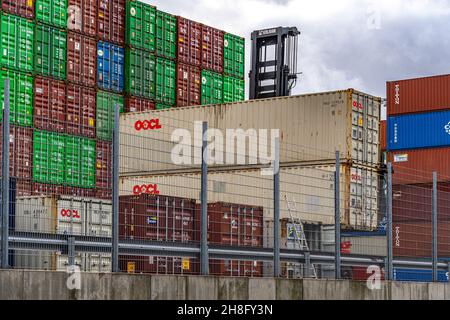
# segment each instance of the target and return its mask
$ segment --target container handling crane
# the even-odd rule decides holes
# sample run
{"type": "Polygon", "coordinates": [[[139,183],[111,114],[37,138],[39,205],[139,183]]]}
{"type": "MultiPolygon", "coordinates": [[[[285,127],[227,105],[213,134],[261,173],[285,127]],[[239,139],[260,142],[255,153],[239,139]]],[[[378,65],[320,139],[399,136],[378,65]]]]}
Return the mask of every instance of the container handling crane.
{"type": "Polygon", "coordinates": [[[300,33],[296,27],[279,27],[264,30],[254,31],[251,36],[252,44],[252,61],[251,70],[249,75],[250,79],[250,100],[287,96],[291,96],[291,90],[296,86],[299,73],[297,71],[298,43],[298,37],[300,33]]]}

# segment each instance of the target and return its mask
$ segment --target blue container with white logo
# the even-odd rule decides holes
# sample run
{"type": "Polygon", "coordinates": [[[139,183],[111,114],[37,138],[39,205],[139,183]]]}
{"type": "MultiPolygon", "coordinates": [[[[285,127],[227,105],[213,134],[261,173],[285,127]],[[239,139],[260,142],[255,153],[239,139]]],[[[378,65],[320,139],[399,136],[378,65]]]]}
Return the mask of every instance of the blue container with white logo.
{"type": "Polygon", "coordinates": [[[97,70],[98,87],[103,90],[120,93],[124,91],[124,83],[125,85],[124,73],[125,53],[124,48],[107,42],[100,41],[98,44],[97,57],[97,70]]]}
{"type": "Polygon", "coordinates": [[[441,112],[436,112],[420,114],[416,114],[396,116],[389,117],[388,122],[388,151],[409,150],[427,148],[446,147],[450,146],[450,111],[443,111],[441,112]]]}
{"type": "MultiPolygon", "coordinates": [[[[394,268],[394,278],[396,281],[413,282],[432,282],[432,270],[415,269],[401,268],[394,268]]],[[[438,271],[438,282],[449,282],[449,275],[448,271],[438,271]]]]}

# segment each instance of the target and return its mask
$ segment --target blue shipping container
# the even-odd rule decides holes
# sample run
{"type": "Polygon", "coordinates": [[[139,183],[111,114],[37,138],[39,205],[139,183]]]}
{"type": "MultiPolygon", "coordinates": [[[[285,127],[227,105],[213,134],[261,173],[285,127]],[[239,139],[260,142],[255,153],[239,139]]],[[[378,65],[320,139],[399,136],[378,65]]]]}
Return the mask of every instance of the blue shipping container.
{"type": "MultiPolygon", "coordinates": [[[[396,281],[415,282],[432,282],[432,270],[411,269],[395,268],[394,271],[394,278],[396,281]]],[[[438,282],[449,282],[449,273],[445,271],[438,271],[438,282]]]]}
{"type": "Polygon", "coordinates": [[[388,151],[404,150],[408,150],[425,148],[444,147],[450,146],[450,111],[444,111],[442,112],[436,112],[421,114],[415,114],[389,117],[388,122],[388,151]]]}
{"type": "Polygon", "coordinates": [[[125,83],[124,74],[125,52],[123,48],[113,44],[105,42],[99,42],[97,54],[98,73],[97,77],[98,81],[98,87],[103,90],[116,92],[119,93],[123,92],[125,83]]]}

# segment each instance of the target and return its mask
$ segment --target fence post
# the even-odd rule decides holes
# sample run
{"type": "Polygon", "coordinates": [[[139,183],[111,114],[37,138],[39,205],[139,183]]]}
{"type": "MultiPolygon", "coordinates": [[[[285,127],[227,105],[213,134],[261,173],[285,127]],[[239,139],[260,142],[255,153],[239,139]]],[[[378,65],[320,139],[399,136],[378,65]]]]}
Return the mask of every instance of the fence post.
{"type": "Polygon", "coordinates": [[[433,268],[432,266],[433,274],[433,282],[438,282],[438,205],[437,200],[438,202],[437,177],[437,172],[433,172],[433,193],[432,197],[433,201],[432,210],[432,256],[433,268]]]}
{"type": "Polygon", "coordinates": [[[207,185],[208,173],[207,160],[207,137],[208,123],[203,121],[202,128],[202,164],[201,171],[202,169],[201,180],[201,275],[209,275],[209,263],[208,240],[208,226],[207,222],[208,220],[207,185]]]}
{"type": "Polygon", "coordinates": [[[335,176],[335,276],[336,280],[341,279],[341,224],[340,217],[341,219],[340,212],[340,153],[338,149],[336,152],[336,160],[335,167],[336,165],[335,176]]]}
{"type": "Polygon", "coordinates": [[[388,171],[387,205],[387,247],[388,245],[387,252],[387,280],[394,280],[393,259],[393,219],[392,214],[393,210],[392,206],[393,202],[392,195],[393,197],[392,182],[392,164],[390,161],[388,164],[388,171]]]}
{"type": "Polygon", "coordinates": [[[68,240],[68,262],[69,266],[74,266],[75,264],[75,238],[73,237],[69,237],[68,240]]]}
{"type": "Polygon", "coordinates": [[[119,213],[119,154],[120,142],[119,138],[120,132],[120,108],[117,103],[114,107],[114,124],[113,137],[112,172],[112,181],[113,187],[112,198],[112,267],[112,272],[118,273],[119,271],[119,213]]]}
{"type": "Polygon", "coordinates": [[[279,138],[275,138],[275,150],[274,173],[274,209],[274,270],[274,277],[277,278],[281,276],[280,256],[280,143],[279,138]]]}
{"type": "Polygon", "coordinates": [[[4,102],[2,134],[2,146],[3,150],[2,157],[2,193],[1,197],[2,203],[2,219],[1,224],[2,228],[1,247],[1,268],[5,269],[9,269],[9,213],[9,200],[10,191],[9,189],[10,185],[9,158],[10,157],[9,150],[10,120],[10,80],[5,78],[4,87],[4,102]]]}

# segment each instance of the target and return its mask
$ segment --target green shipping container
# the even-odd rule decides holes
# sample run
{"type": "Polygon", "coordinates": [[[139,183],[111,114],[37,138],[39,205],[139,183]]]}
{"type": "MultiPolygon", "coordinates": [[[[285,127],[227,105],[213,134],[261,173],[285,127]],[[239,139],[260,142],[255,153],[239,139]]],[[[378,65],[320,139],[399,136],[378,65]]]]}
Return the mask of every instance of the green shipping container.
{"type": "Polygon", "coordinates": [[[57,133],[34,130],[33,147],[33,180],[38,183],[57,184],[64,184],[65,180],[65,136],[57,133]]]}
{"type": "Polygon", "coordinates": [[[227,75],[242,79],[245,77],[245,39],[231,34],[226,33],[224,36],[224,73],[227,75]]]}
{"type": "Polygon", "coordinates": [[[176,63],[170,60],[162,58],[157,58],[156,85],[156,101],[159,103],[164,104],[168,106],[174,106],[176,102],[176,63]]]}
{"type": "Polygon", "coordinates": [[[157,40],[156,38],[157,55],[163,57],[170,59],[176,59],[177,53],[177,18],[174,16],[167,13],[161,11],[157,11],[156,25],[157,29],[157,40]]]}
{"type": "Polygon", "coordinates": [[[173,107],[171,106],[170,106],[158,103],[157,105],[156,103],[156,110],[161,110],[170,109],[173,107]]]}
{"type": "Polygon", "coordinates": [[[124,112],[124,98],[119,95],[113,94],[106,92],[100,91],[97,93],[97,97],[96,120],[97,126],[96,130],[98,139],[106,141],[112,141],[112,138],[114,126],[114,105],[119,104],[120,108],[120,112],[124,112]]]}
{"type": "Polygon", "coordinates": [[[65,136],[65,184],[69,186],[85,188],[95,188],[96,160],[96,143],[94,140],[73,136],[65,136]]]}
{"type": "Polygon", "coordinates": [[[68,7],[67,0],[36,0],[35,8],[36,12],[36,20],[47,24],[66,29],[67,27],[67,11],[68,7]]]}
{"type": "Polygon", "coordinates": [[[223,103],[223,79],[224,77],[220,74],[206,70],[202,70],[202,78],[201,101],[201,105],[219,104],[223,103]]]}
{"type": "Polygon", "coordinates": [[[245,100],[245,81],[241,79],[233,78],[235,77],[224,76],[223,87],[224,87],[223,92],[223,102],[225,103],[229,103],[241,101],[245,100]]]}
{"type": "Polygon", "coordinates": [[[155,80],[156,60],[154,55],[146,51],[134,49],[126,49],[125,66],[126,90],[127,93],[134,96],[150,99],[155,99],[155,80]]]}
{"type": "Polygon", "coordinates": [[[66,68],[67,46],[67,33],[59,29],[49,26],[37,23],[35,31],[35,63],[34,61],[35,72],[44,76],[49,76],[58,79],[66,80],[66,68]]]}
{"type": "Polygon", "coordinates": [[[126,7],[126,44],[134,48],[148,50],[153,52],[155,51],[156,33],[156,8],[142,2],[133,0],[128,0],[126,7]]]}
{"type": "Polygon", "coordinates": [[[1,59],[1,66],[25,72],[33,72],[33,53],[34,31],[34,23],[24,18],[4,13],[1,14],[1,50],[2,54],[1,59]]]}
{"type": "MultiPolygon", "coordinates": [[[[10,80],[10,120],[11,124],[16,125],[29,127],[33,126],[33,100],[34,88],[33,77],[24,73],[3,69],[0,73],[0,95],[1,99],[0,102],[2,106],[4,102],[4,80],[8,77],[10,80]]],[[[0,121],[2,118],[2,112],[0,112],[0,121]]]]}

